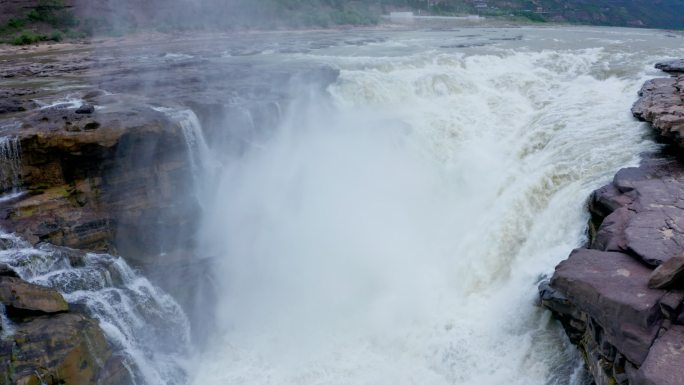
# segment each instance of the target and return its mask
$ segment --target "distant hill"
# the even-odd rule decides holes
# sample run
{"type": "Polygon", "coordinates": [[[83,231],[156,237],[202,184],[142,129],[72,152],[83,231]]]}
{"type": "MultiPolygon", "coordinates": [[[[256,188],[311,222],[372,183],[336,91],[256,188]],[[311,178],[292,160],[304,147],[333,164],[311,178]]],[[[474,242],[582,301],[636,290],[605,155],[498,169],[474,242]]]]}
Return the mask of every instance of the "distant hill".
{"type": "MultiPolygon", "coordinates": [[[[486,13],[493,13],[511,11],[532,13],[547,21],[568,22],[585,24],[678,29],[684,29],[684,0],[536,0],[490,0],[486,1],[452,1],[456,4],[470,3],[474,10],[486,13]],[[486,5],[486,8],[475,8],[475,4],[486,5]]],[[[446,6],[450,1],[444,1],[446,6]]]]}
{"type": "Polygon", "coordinates": [[[324,28],[339,25],[366,25],[378,23],[382,14],[399,10],[441,15],[479,14],[490,17],[500,17],[537,22],[565,22],[583,24],[659,28],[684,29],[684,0],[0,0],[0,40],[17,44],[28,44],[43,40],[59,40],[63,38],[86,37],[94,34],[119,35],[141,30],[174,31],[297,28],[324,28]]]}

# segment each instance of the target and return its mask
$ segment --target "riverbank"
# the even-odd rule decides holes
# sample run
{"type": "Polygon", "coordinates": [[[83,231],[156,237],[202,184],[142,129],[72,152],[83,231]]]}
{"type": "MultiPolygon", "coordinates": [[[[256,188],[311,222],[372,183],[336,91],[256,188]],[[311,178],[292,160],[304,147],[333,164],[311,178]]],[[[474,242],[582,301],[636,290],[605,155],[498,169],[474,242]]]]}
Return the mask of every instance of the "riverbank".
{"type": "Polygon", "coordinates": [[[589,244],[584,248],[574,250],[567,260],[558,265],[552,279],[540,285],[541,301],[561,322],[570,340],[578,346],[597,385],[678,385],[684,383],[684,318],[682,307],[684,296],[684,168],[681,155],[684,142],[684,62],[680,60],[656,64],[657,68],[670,73],[671,77],[651,79],[644,85],[632,110],[634,116],[651,124],[655,133],[666,145],[661,153],[648,155],[639,166],[620,170],[611,183],[595,191],[589,199],[588,208],[591,214],[589,244]]]}

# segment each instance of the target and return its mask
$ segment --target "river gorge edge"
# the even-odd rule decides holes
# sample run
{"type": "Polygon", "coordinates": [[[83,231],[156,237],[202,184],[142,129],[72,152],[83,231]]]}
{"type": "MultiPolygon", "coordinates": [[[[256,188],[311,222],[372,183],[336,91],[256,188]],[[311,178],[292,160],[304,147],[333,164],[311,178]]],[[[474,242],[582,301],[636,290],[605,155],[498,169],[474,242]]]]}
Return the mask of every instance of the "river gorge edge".
{"type": "MultiPolygon", "coordinates": [[[[150,223],[159,220],[154,215],[174,203],[167,200],[169,191],[176,191],[179,187],[172,182],[187,179],[188,167],[182,147],[183,141],[177,124],[158,111],[140,107],[138,100],[124,100],[95,92],[83,94],[84,101],[100,107],[114,105],[136,113],[126,118],[124,126],[135,127],[142,135],[131,135],[131,130],[117,125],[116,119],[108,119],[101,109],[95,113],[87,104],[68,113],[67,118],[60,112],[48,109],[29,118],[36,130],[22,130],[28,139],[20,145],[28,151],[34,142],[51,149],[46,154],[25,160],[30,167],[22,177],[33,186],[28,197],[17,198],[16,203],[23,202],[4,211],[5,219],[14,223],[23,223],[30,230],[24,233],[32,243],[43,241],[87,249],[117,252],[110,242],[116,235],[113,231],[123,232],[124,238],[129,234],[145,234],[155,238],[146,229],[150,223]],[[102,164],[101,160],[115,157],[128,163],[134,160],[129,157],[145,150],[149,137],[157,138],[152,142],[164,144],[184,156],[157,158],[157,169],[124,169],[106,173],[105,179],[98,176],[102,169],[89,168],[74,173],[72,167],[79,165],[78,157],[89,165],[102,164]],[[127,201],[108,200],[123,197],[119,193],[108,195],[108,179],[124,183],[133,194],[126,196],[127,201]],[[143,183],[152,173],[162,170],[161,177],[154,179],[155,183],[147,186],[143,183]],[[132,217],[99,218],[102,213],[136,214],[132,217]],[[62,222],[53,225],[47,220],[55,213],[61,213],[62,222]],[[57,133],[52,139],[33,134],[40,131],[57,133]],[[146,202],[144,206],[128,207],[126,202],[146,202]],[[145,187],[158,191],[151,200],[145,187]],[[80,210],[84,215],[72,216],[73,210],[80,210]],[[131,225],[139,226],[136,230],[125,231],[131,225]],[[69,121],[69,126],[62,126],[61,120],[69,121]],[[60,155],[51,158],[48,153],[60,155]],[[107,155],[98,158],[97,154],[107,155]]],[[[592,243],[603,247],[618,248],[623,246],[612,246],[611,242],[620,242],[611,236],[627,225],[617,214],[609,220],[610,216],[620,208],[633,203],[635,184],[673,174],[677,168],[675,160],[652,158],[643,163],[649,166],[642,170],[621,171],[612,186],[592,195],[590,208],[592,213],[592,243]],[[613,228],[608,225],[614,222],[618,223],[613,228]]],[[[604,338],[592,337],[597,346],[600,341],[603,346],[586,349],[586,354],[597,353],[599,358],[589,360],[590,366],[600,384],[607,357],[612,357],[612,376],[607,376],[607,383],[624,383],[639,371],[636,365],[619,372],[620,361],[625,366],[628,359],[604,338]]],[[[556,310],[559,305],[574,306],[574,310],[554,311],[569,326],[578,321],[585,322],[584,331],[591,327],[592,335],[600,335],[595,322],[590,327],[586,325],[590,312],[573,319],[564,316],[577,314],[580,300],[574,304],[556,288],[561,286],[561,280],[555,280],[554,291],[548,290],[543,291],[544,304],[556,310]]],[[[677,326],[676,313],[681,303],[676,290],[670,290],[659,298],[655,308],[662,313],[647,312],[646,323],[654,317],[660,320],[666,319],[677,326]]],[[[628,274],[631,278],[642,272],[637,266],[626,263],[617,270],[619,277],[628,274]]],[[[32,108],[17,94],[16,103],[7,104],[6,109],[32,108]]],[[[151,239],[128,239],[139,245],[147,245],[151,239]]],[[[193,226],[192,222],[170,221],[180,227],[193,226]]],[[[632,211],[628,208],[619,212],[630,219],[632,211]]],[[[633,334],[626,333],[617,337],[631,339],[633,334]]],[[[0,275],[12,276],[12,271],[4,273],[0,267],[0,275]]],[[[637,360],[637,353],[629,352],[630,358],[637,360]]],[[[139,255],[150,255],[155,253],[133,252],[139,255]]],[[[210,109],[212,105],[192,107],[210,109]]],[[[658,331],[665,329],[663,320],[658,331]]],[[[55,315],[64,317],[59,310],[55,315]]],[[[667,206],[659,201],[656,205],[667,206]]],[[[632,349],[629,344],[624,350],[632,349]]],[[[674,237],[676,231],[670,228],[674,237]]]]}
{"type": "Polygon", "coordinates": [[[551,279],[542,282],[539,287],[541,305],[549,310],[562,325],[570,341],[577,346],[596,385],[675,385],[684,383],[684,318],[682,306],[684,299],[684,241],[684,205],[684,165],[681,159],[681,150],[684,144],[684,59],[655,64],[657,68],[669,73],[670,77],[652,79],[644,84],[632,109],[635,118],[649,123],[655,134],[666,145],[660,153],[644,155],[639,166],[619,170],[611,183],[594,191],[586,204],[590,215],[588,241],[584,247],[573,250],[569,257],[557,266],[551,279]]]}

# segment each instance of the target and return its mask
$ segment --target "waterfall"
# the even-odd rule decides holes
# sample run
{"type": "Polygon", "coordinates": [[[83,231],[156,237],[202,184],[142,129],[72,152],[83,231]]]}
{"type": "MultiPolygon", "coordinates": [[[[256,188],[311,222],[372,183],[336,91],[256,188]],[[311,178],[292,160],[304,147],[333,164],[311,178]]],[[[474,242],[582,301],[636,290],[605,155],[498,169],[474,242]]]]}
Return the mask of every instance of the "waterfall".
{"type": "Polygon", "coordinates": [[[211,163],[209,149],[203,133],[201,124],[196,114],[191,110],[187,109],[171,111],[171,117],[178,122],[182,130],[188,150],[188,156],[192,167],[193,175],[200,177],[204,169],[211,163]]]}
{"type": "Polygon", "coordinates": [[[196,199],[202,208],[208,198],[204,195],[210,192],[209,186],[213,183],[212,177],[220,166],[220,163],[215,155],[211,151],[204,134],[201,123],[194,111],[190,109],[180,108],[154,107],[154,109],[165,114],[173,121],[179,125],[185,141],[187,152],[187,156],[192,176],[192,182],[194,189],[196,199]]]}
{"type": "Polygon", "coordinates": [[[14,136],[4,136],[0,138],[0,192],[12,191],[21,185],[21,145],[19,139],[14,136]]]}
{"type": "MultiPolygon", "coordinates": [[[[128,266],[123,258],[105,254],[87,253],[40,243],[35,248],[17,236],[0,232],[0,262],[9,264],[25,281],[54,288],[61,292],[69,303],[84,305],[90,315],[98,321],[108,340],[113,345],[114,353],[123,355],[125,363],[137,385],[181,385],[187,383],[187,362],[190,352],[190,330],[187,319],[180,307],[174,300],[128,266]]],[[[8,322],[3,315],[2,323],[8,322]]]]}
{"type": "MultiPolygon", "coordinates": [[[[545,311],[534,307],[538,282],[585,239],[585,197],[621,167],[638,163],[640,154],[658,148],[627,112],[637,90],[653,74],[647,68],[676,44],[649,31],[579,30],[553,27],[540,29],[516,28],[510,40],[511,30],[474,29],[466,35],[457,31],[363,31],[389,35],[362,46],[345,44],[353,31],[266,37],[309,48],[290,53],[266,50],[252,57],[222,57],[228,64],[251,65],[258,71],[285,71],[301,64],[339,68],[340,77],[326,89],[292,81],[259,100],[241,100],[225,106],[223,127],[203,127],[196,113],[185,107],[156,107],[176,124],[184,142],[194,195],[202,209],[195,254],[211,273],[189,277],[186,270],[165,278],[184,289],[202,280],[218,292],[192,303],[210,341],[202,352],[192,346],[190,322],[177,302],[129,266],[122,257],[67,249],[47,244],[31,245],[17,236],[0,232],[0,262],[7,263],[26,281],[57,288],[70,303],[81,305],[98,321],[116,353],[122,355],[137,385],[493,385],[585,385],[586,378],[581,359],[545,311]],[[332,44],[319,44],[321,39],[339,40],[332,44]]],[[[0,189],[5,192],[21,186],[21,149],[18,137],[0,138],[0,189]]],[[[12,333],[12,323],[0,311],[1,333],[12,333]]],[[[75,108],[81,102],[67,99],[40,108],[62,105],[75,108]]],[[[246,44],[263,44],[257,36],[246,44]]]]}
{"type": "MultiPolygon", "coordinates": [[[[274,134],[224,163],[218,175],[217,191],[206,207],[198,252],[220,261],[214,272],[219,286],[218,325],[212,345],[199,359],[192,378],[192,384],[403,385],[580,385],[586,380],[580,357],[544,311],[534,307],[538,282],[585,239],[585,198],[620,168],[637,163],[642,152],[658,148],[628,112],[638,88],[653,73],[646,68],[655,58],[618,46],[608,49],[577,46],[578,37],[565,30],[525,31],[526,38],[501,43],[515,48],[479,47],[466,51],[441,48],[451,33],[407,33],[366,48],[334,48],[285,58],[340,67],[340,78],[324,92],[300,93],[286,108],[274,134]]],[[[643,36],[635,32],[629,43],[641,47],[643,36]]],[[[489,39],[496,31],[474,31],[489,39]]]]}

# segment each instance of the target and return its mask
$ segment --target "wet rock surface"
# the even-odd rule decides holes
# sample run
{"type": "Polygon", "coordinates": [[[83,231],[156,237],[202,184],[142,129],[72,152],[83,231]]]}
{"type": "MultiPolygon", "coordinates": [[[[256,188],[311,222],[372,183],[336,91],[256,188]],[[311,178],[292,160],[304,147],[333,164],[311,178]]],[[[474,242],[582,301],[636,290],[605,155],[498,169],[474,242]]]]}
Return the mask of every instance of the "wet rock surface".
{"type": "Polygon", "coordinates": [[[0,312],[7,317],[0,322],[0,384],[95,384],[122,385],[131,383],[130,373],[125,367],[121,358],[112,354],[112,350],[106,340],[98,322],[70,307],[61,294],[54,289],[30,283],[21,279],[16,271],[7,265],[0,263],[0,312]]]}
{"type": "Polygon", "coordinates": [[[684,74],[677,77],[652,79],[645,84],[639,93],[640,97],[639,101],[633,106],[632,111],[635,117],[651,123],[653,127],[660,136],[677,143],[680,147],[684,145],[684,74]]]}
{"type": "MultiPolygon", "coordinates": [[[[268,136],[299,87],[325,88],[337,79],[338,71],[326,66],[275,63],[250,59],[249,64],[240,62],[241,55],[256,55],[269,47],[255,48],[248,37],[234,41],[227,37],[225,51],[216,51],[216,37],[203,41],[154,42],[115,44],[99,52],[87,44],[68,49],[30,51],[0,58],[0,136],[10,140],[2,159],[3,170],[0,174],[0,229],[18,234],[37,247],[47,244],[53,253],[62,245],[72,264],[78,267],[85,251],[103,251],[122,255],[180,302],[193,322],[206,322],[215,295],[208,279],[212,261],[196,261],[191,252],[200,208],[192,181],[197,154],[195,130],[201,129],[206,139],[238,153],[247,146],[268,136]],[[188,280],[197,284],[177,285],[188,280]]],[[[129,371],[107,345],[97,322],[83,314],[83,304],[69,307],[58,292],[21,281],[14,271],[0,267],[0,302],[4,301],[12,332],[0,340],[0,384],[131,384],[129,371]]],[[[285,39],[278,49],[302,52],[316,47],[293,47],[285,39]]],[[[196,327],[195,341],[203,342],[202,327],[196,327]]]]}
{"type": "Polygon", "coordinates": [[[684,59],[677,59],[673,60],[656,63],[655,67],[663,71],[673,73],[684,73],[684,59]]]}
{"type": "Polygon", "coordinates": [[[649,349],[663,321],[658,302],[666,292],[655,290],[649,290],[647,285],[651,270],[626,254],[583,249],[578,249],[573,252],[568,259],[558,266],[551,281],[551,286],[565,295],[570,302],[592,316],[596,323],[593,332],[601,337],[597,341],[601,345],[610,344],[623,354],[632,362],[640,365],[648,354],[649,349]]]}
{"type": "Polygon", "coordinates": [[[45,314],[65,312],[69,310],[69,306],[63,297],[55,290],[50,288],[32,284],[24,281],[18,278],[4,276],[0,276],[0,301],[5,307],[8,316],[12,318],[19,318],[36,314],[45,314]]]}
{"type": "Polygon", "coordinates": [[[81,314],[65,313],[52,316],[35,317],[15,324],[11,336],[0,339],[0,384],[100,384],[121,385],[131,383],[128,372],[122,369],[124,364],[110,353],[110,349],[97,322],[81,314]]]}
{"type": "MultiPolygon", "coordinates": [[[[684,350],[684,316],[682,312],[684,297],[682,277],[684,268],[684,166],[680,156],[684,142],[684,76],[648,80],[639,93],[640,98],[631,109],[635,117],[650,122],[655,131],[669,145],[663,153],[643,160],[641,166],[619,170],[611,183],[595,191],[589,199],[588,208],[591,214],[589,244],[584,248],[573,251],[569,258],[558,265],[550,281],[540,285],[541,303],[559,319],[571,341],[579,347],[596,384],[645,385],[684,384],[684,350]]],[[[658,68],[674,73],[680,72],[682,61],[658,64],[658,68]]]]}
{"type": "MultiPolygon", "coordinates": [[[[329,67],[293,63],[285,66],[267,61],[239,62],[234,54],[258,37],[247,36],[238,40],[226,37],[224,51],[217,51],[217,39],[205,40],[151,41],[112,46],[99,52],[87,45],[68,50],[55,50],[19,55],[3,60],[0,81],[7,105],[0,104],[0,130],[4,136],[18,138],[22,156],[16,186],[5,182],[5,194],[20,188],[25,194],[0,204],[0,225],[34,242],[45,242],[77,248],[121,253],[143,267],[160,254],[191,248],[199,207],[193,195],[191,160],[187,141],[192,129],[194,115],[208,141],[222,143],[238,152],[250,143],[268,135],[297,86],[324,88],[338,77],[338,71],[329,67]],[[34,88],[25,88],[29,79],[34,88]]],[[[251,48],[267,45],[262,40],[251,48]]]]}

